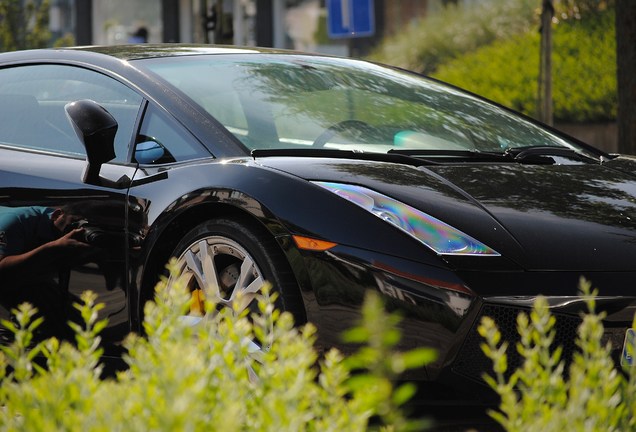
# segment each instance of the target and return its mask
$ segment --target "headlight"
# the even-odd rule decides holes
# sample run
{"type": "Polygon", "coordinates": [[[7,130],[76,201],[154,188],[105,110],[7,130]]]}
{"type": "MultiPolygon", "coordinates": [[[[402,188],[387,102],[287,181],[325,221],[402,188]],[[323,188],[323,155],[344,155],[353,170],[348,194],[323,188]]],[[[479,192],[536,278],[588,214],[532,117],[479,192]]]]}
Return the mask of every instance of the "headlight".
{"type": "Polygon", "coordinates": [[[496,251],[475,239],[438,219],[401,202],[367,188],[355,185],[325,182],[313,182],[316,184],[361,207],[410,235],[438,254],[445,255],[501,256],[496,251]]]}

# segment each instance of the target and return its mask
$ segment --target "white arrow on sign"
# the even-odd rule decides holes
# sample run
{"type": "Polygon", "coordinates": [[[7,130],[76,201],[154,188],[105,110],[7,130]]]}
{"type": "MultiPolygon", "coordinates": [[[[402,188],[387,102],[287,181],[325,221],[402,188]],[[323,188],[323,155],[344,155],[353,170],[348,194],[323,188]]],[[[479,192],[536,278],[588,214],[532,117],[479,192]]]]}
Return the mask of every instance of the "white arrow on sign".
{"type": "Polygon", "coordinates": [[[341,12],[342,28],[349,29],[351,25],[350,17],[350,13],[349,0],[341,0],[341,12]]]}

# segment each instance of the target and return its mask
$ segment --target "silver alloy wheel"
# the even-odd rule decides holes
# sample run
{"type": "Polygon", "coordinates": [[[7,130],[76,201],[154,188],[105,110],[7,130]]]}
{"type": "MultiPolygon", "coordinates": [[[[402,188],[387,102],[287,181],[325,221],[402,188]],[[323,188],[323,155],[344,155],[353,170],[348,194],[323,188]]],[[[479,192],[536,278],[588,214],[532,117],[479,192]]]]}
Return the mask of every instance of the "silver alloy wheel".
{"type": "Polygon", "coordinates": [[[234,307],[240,312],[249,307],[262,287],[264,279],[261,272],[248,252],[240,245],[234,241],[222,236],[211,236],[198,240],[187,247],[178,260],[181,273],[180,279],[186,281],[191,290],[200,289],[204,292],[205,296],[219,305],[230,307],[234,307]]]}
{"type": "MultiPolygon", "coordinates": [[[[233,308],[239,313],[253,305],[256,296],[264,284],[264,280],[262,273],[249,253],[238,243],[224,236],[210,236],[199,239],[188,246],[178,259],[179,269],[179,281],[186,283],[192,294],[199,289],[203,291],[205,297],[213,301],[220,306],[233,308]]],[[[252,340],[246,341],[250,357],[260,363],[264,348],[252,340]]],[[[190,325],[197,325],[202,319],[202,314],[194,313],[191,308],[191,313],[183,317],[183,321],[190,325]]],[[[257,379],[256,374],[250,367],[248,371],[252,380],[257,379]]]]}

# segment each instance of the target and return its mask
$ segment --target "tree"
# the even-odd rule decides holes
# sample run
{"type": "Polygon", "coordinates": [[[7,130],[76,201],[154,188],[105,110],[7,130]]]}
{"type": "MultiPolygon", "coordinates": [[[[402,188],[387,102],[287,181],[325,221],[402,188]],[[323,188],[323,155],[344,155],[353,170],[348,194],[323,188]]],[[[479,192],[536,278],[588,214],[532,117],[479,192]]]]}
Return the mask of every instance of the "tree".
{"type": "Polygon", "coordinates": [[[553,125],[553,111],[552,88],[552,21],[555,11],[552,0],[543,0],[542,3],[540,34],[541,32],[540,59],[538,110],[540,120],[549,125],[553,125]]]}
{"type": "Polygon", "coordinates": [[[636,154],[636,0],[616,0],[616,29],[617,51],[617,76],[618,98],[618,152],[626,154],[636,154]]]}
{"type": "Polygon", "coordinates": [[[10,51],[35,48],[43,48],[48,46],[51,38],[51,33],[48,28],[49,20],[49,0],[0,0],[0,51],[10,51]]]}

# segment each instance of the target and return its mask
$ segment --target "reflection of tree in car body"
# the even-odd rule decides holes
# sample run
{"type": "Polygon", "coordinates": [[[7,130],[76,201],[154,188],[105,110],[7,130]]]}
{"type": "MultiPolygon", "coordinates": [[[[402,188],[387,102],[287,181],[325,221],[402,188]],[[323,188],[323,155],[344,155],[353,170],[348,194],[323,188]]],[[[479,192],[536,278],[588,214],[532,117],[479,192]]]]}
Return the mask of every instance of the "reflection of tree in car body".
{"type": "MultiPolygon", "coordinates": [[[[46,328],[54,329],[50,335],[64,337],[66,333],[66,322],[70,318],[72,301],[67,292],[69,269],[75,263],[85,259],[92,249],[85,239],[85,229],[76,225],[83,218],[77,207],[71,205],[55,208],[39,206],[19,207],[0,207],[0,313],[4,319],[9,318],[11,310],[24,302],[29,302],[39,310],[47,322],[46,328]]],[[[5,329],[0,329],[0,333],[5,333],[5,329]]]]}

